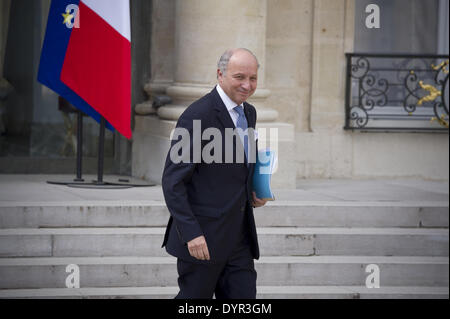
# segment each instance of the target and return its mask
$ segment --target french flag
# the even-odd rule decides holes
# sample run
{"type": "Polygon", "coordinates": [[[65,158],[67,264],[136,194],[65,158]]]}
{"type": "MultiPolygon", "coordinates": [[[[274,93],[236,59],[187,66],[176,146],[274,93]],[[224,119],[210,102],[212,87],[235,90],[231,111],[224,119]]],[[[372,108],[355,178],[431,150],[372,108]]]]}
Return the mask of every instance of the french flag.
{"type": "Polygon", "coordinates": [[[38,81],[45,85],[63,97],[76,107],[99,122],[102,116],[106,119],[107,127],[111,130],[115,129],[129,140],[132,135],[130,126],[131,112],[131,40],[129,0],[53,0],[50,8],[46,32],[42,50],[38,76],[38,81]]]}

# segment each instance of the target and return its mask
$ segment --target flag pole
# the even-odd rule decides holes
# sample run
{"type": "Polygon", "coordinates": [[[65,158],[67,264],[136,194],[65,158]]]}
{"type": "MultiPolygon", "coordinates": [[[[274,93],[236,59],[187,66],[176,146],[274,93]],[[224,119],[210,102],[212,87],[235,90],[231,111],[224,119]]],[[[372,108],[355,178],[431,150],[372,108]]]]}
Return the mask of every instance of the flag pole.
{"type": "Polygon", "coordinates": [[[78,108],[77,113],[77,160],[76,171],[77,177],[73,180],[76,182],[83,182],[82,175],[82,149],[83,127],[83,113],[78,108]]]}
{"type": "Polygon", "coordinates": [[[102,115],[101,117],[100,126],[99,139],[98,146],[99,144],[98,155],[98,173],[97,171],[98,177],[96,183],[97,184],[101,185],[105,184],[103,181],[103,173],[104,153],[104,148],[105,128],[105,119],[102,115]]]}
{"type": "Polygon", "coordinates": [[[143,182],[132,182],[127,178],[121,178],[116,182],[108,182],[103,180],[104,168],[104,148],[106,120],[102,115],[100,119],[100,123],[98,145],[98,163],[97,180],[92,180],[92,182],[85,182],[81,177],[81,167],[82,145],[81,138],[82,140],[82,129],[79,128],[82,123],[81,118],[83,113],[80,110],[78,120],[78,129],[77,136],[78,140],[77,147],[77,178],[72,181],[47,181],[47,183],[52,184],[66,185],[67,186],[76,188],[107,189],[115,189],[137,187],[143,187],[156,186],[154,184],[143,182]]]}
{"type": "Polygon", "coordinates": [[[70,180],[60,180],[46,181],[50,184],[59,184],[66,185],[76,183],[84,183],[84,179],[82,177],[82,157],[83,149],[82,151],[83,139],[83,118],[84,114],[81,110],[76,108],[68,101],[61,96],[59,96],[58,101],[58,106],[60,111],[69,115],[72,113],[76,113],[77,125],[77,129],[76,158],[76,177],[70,180]]]}

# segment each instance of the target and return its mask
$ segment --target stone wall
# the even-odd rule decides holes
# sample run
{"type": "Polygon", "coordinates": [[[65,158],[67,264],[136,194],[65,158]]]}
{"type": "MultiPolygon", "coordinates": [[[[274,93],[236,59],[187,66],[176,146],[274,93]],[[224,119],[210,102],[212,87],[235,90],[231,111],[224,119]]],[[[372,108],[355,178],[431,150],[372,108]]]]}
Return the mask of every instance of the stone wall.
{"type": "Polygon", "coordinates": [[[343,130],[345,115],[344,105],[345,89],[345,52],[353,52],[355,17],[366,13],[356,12],[354,0],[268,0],[266,71],[266,86],[273,92],[266,103],[278,111],[280,120],[295,125],[296,163],[297,178],[386,178],[415,177],[433,179],[449,179],[448,134],[416,133],[371,133],[349,132],[343,130]]]}
{"type": "MultiPolygon", "coordinates": [[[[448,134],[414,133],[365,133],[344,131],[345,115],[345,52],[353,52],[355,25],[355,19],[366,12],[355,12],[355,0],[269,0],[262,6],[251,1],[225,2],[219,8],[211,4],[189,6],[187,2],[179,3],[173,0],[155,0],[153,12],[152,67],[152,80],[146,87],[148,92],[163,92],[175,82],[183,81],[191,86],[208,84],[212,87],[213,71],[195,70],[191,67],[203,61],[210,65],[209,58],[217,59],[223,48],[217,49],[213,43],[236,44],[243,43],[254,44],[263,64],[262,72],[263,106],[274,111],[281,131],[287,125],[291,125],[293,132],[287,130],[285,137],[293,135],[293,144],[288,143],[293,163],[288,164],[296,174],[296,178],[393,178],[416,177],[431,179],[448,179],[449,168],[448,145],[448,134]],[[239,28],[225,28],[221,23],[233,23],[233,10],[243,10],[246,23],[253,18],[257,20],[260,14],[266,15],[265,26],[259,26],[260,34],[242,32],[236,37],[239,28]],[[202,48],[208,42],[215,50],[213,54],[202,51],[205,56],[187,57],[184,46],[192,46],[192,41],[197,41],[202,48]],[[200,18],[206,16],[217,16],[213,20],[219,25],[212,25],[209,29],[192,23],[196,15],[200,18]],[[260,37],[263,32],[265,36],[265,48],[260,48],[255,44],[264,42],[260,37]],[[192,30],[183,29],[177,33],[176,26],[190,26],[192,30]],[[236,39],[243,40],[235,43],[236,39]]],[[[267,127],[276,119],[268,117],[261,126],[267,127]]],[[[167,92],[182,94],[175,83],[175,88],[167,92]]],[[[253,20],[250,25],[258,26],[253,20]]]]}

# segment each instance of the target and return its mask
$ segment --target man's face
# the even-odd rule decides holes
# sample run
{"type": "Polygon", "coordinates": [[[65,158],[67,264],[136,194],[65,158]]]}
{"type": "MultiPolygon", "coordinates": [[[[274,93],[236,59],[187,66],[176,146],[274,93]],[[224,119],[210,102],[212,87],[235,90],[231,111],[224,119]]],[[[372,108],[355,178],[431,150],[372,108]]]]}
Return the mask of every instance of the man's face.
{"type": "Polygon", "coordinates": [[[220,85],[229,98],[238,105],[242,104],[245,101],[255,92],[257,85],[257,73],[258,67],[256,59],[248,52],[243,50],[237,50],[232,56],[229,61],[225,76],[219,69],[217,72],[220,85]]]}

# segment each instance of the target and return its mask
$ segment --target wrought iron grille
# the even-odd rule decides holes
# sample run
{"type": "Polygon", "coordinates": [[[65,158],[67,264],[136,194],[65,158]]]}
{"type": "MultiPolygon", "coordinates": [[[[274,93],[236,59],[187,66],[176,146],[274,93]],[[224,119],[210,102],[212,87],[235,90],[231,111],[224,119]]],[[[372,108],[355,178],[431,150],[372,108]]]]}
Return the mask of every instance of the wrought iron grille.
{"type": "Polygon", "coordinates": [[[352,130],[409,131],[421,131],[448,132],[449,114],[449,55],[408,55],[347,53],[346,88],[346,121],[344,129],[352,130]]]}

